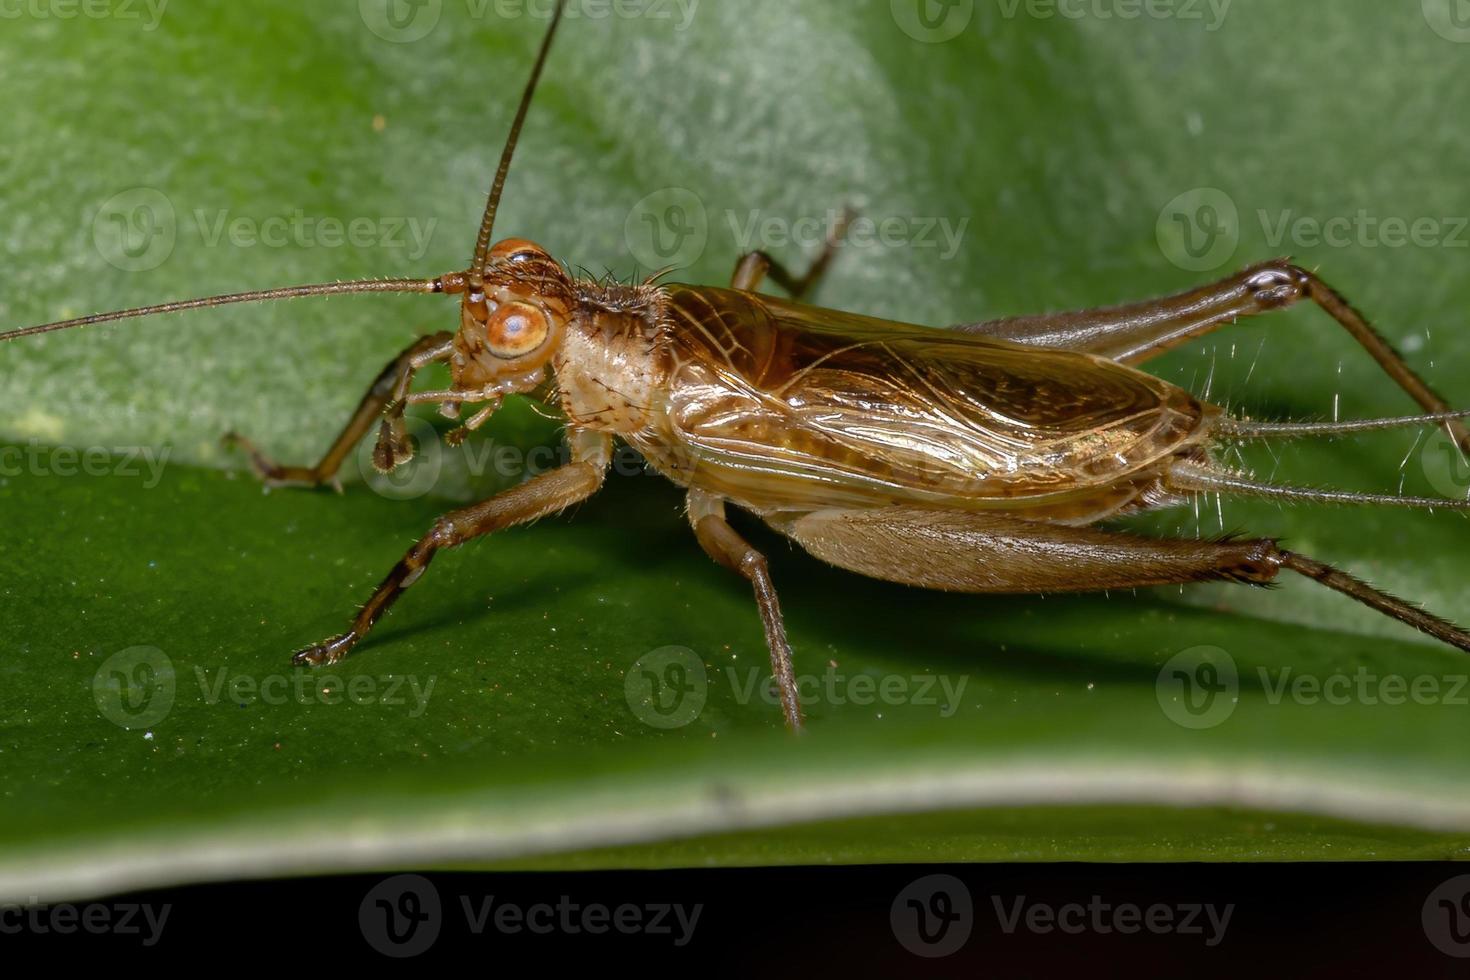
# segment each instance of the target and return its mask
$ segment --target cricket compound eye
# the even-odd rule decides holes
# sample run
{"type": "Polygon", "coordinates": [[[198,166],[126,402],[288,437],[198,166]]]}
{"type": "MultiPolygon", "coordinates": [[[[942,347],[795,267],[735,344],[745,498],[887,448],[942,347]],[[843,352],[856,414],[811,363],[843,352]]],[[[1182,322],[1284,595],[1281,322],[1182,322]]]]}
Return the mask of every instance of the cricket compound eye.
{"type": "Polygon", "coordinates": [[[520,358],[532,353],[543,345],[551,331],[551,322],[547,313],[537,306],[527,302],[515,301],[500,306],[486,323],[487,347],[494,356],[508,360],[520,358]]]}

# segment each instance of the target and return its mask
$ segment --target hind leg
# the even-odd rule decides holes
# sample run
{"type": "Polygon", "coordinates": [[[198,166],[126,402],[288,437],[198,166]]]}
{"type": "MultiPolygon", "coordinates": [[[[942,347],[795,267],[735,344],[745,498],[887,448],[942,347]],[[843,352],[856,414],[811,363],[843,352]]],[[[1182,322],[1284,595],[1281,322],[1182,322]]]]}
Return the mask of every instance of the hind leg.
{"type": "Polygon", "coordinates": [[[1457,648],[1470,652],[1470,634],[1453,624],[1325,564],[1283,549],[1272,539],[1225,541],[1153,538],[1095,528],[1060,525],[985,514],[895,507],[867,510],[824,510],[770,523],[815,556],[840,567],[875,578],[946,591],[985,593],[1087,592],[1220,580],[1267,585],[1284,569],[1297,572],[1457,648]]]}
{"type": "Polygon", "coordinates": [[[803,275],[797,276],[764,251],[753,251],[741,257],[732,276],[731,287],[738,290],[757,291],[768,275],[794,299],[801,300],[813,290],[825,274],[840,247],[852,214],[850,210],[844,212],[829,232],[822,252],[803,275]]]}
{"type": "MultiPolygon", "coordinates": [[[[1428,413],[1446,413],[1452,409],[1448,402],[1425,383],[1359,311],[1315,274],[1281,259],[1253,266],[1224,280],[1169,297],[1120,306],[1072,312],[1016,317],[959,326],[954,329],[1027,345],[1088,352],[1127,364],[1140,364],[1176,346],[1243,318],[1268,313],[1309,299],[1329,314],[1379,363],[1385,372],[1428,413]]],[[[1457,420],[1444,425],[1463,451],[1470,453],[1470,429],[1457,420]]]]}
{"type": "Polygon", "coordinates": [[[774,676],[780,691],[781,706],[788,727],[793,731],[801,731],[804,723],[792,658],[792,653],[786,634],[783,617],[765,557],[745,541],[726,521],[724,500],[699,491],[691,491],[688,497],[688,516],[700,544],[713,560],[740,575],[751,583],[763,625],[774,676]]]}

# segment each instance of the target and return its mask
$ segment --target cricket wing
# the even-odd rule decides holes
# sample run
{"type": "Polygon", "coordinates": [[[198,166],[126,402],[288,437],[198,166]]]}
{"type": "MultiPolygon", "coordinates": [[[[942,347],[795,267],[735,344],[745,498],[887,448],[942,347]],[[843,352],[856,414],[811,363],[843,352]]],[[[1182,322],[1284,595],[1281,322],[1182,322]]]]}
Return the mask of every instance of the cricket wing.
{"type": "Polygon", "coordinates": [[[1188,449],[1202,438],[1207,408],[1183,390],[1138,371],[1087,354],[1027,348],[978,336],[857,316],[733,290],[669,286],[666,324],[674,368],[668,415],[685,481],[762,510],[922,500],[974,508],[1021,508],[1145,493],[1159,460],[1188,449]]]}

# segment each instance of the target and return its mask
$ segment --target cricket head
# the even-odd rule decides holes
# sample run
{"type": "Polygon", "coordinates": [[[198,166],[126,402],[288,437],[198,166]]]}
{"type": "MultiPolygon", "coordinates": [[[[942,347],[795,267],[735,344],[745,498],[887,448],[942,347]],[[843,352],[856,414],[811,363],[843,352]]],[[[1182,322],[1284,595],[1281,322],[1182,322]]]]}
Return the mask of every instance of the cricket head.
{"type": "Polygon", "coordinates": [[[478,276],[468,276],[461,302],[461,321],[450,364],[454,386],[457,390],[493,392],[497,396],[531,391],[545,379],[546,370],[562,339],[573,307],[572,282],[559,263],[536,244],[520,239],[507,239],[493,246],[478,276]]]}

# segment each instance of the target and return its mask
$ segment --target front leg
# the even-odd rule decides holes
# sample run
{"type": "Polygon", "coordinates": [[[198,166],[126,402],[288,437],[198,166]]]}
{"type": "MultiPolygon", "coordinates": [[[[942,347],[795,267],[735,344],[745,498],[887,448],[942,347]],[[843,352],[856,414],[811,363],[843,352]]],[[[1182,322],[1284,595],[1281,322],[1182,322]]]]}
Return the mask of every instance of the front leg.
{"type": "Polygon", "coordinates": [[[295,665],[325,666],[341,661],[409,587],[418,582],[439,550],[452,548],[483,535],[554,514],[593,495],[601,487],[611,460],[611,438],[603,433],[578,432],[570,436],[574,459],[564,467],[541,475],[478,504],[442,516],[430,532],[399,561],[358,614],[350,630],[298,653],[292,658],[295,665]]]}
{"type": "Polygon", "coordinates": [[[445,360],[452,354],[454,333],[441,332],[422,337],[387,364],[362,398],[354,413],[320,461],[314,466],[284,466],[278,464],[258,450],[251,441],[236,433],[228,433],[222,440],[226,448],[239,448],[249,455],[252,469],[266,486],[301,486],[313,488],[329,483],[341,490],[335,476],[345,459],[377,420],[383,417],[383,426],[374,460],[379,469],[386,471],[411,456],[411,447],[402,428],[403,401],[416,373],[429,364],[445,360]]]}
{"type": "Polygon", "coordinates": [[[765,557],[745,541],[725,520],[724,500],[701,491],[691,490],[688,496],[688,515],[699,543],[711,558],[747,579],[752,585],[762,621],[774,676],[779,686],[782,709],[788,727],[797,732],[801,731],[804,723],[794,671],[791,648],[787,639],[783,618],[765,557]]]}

